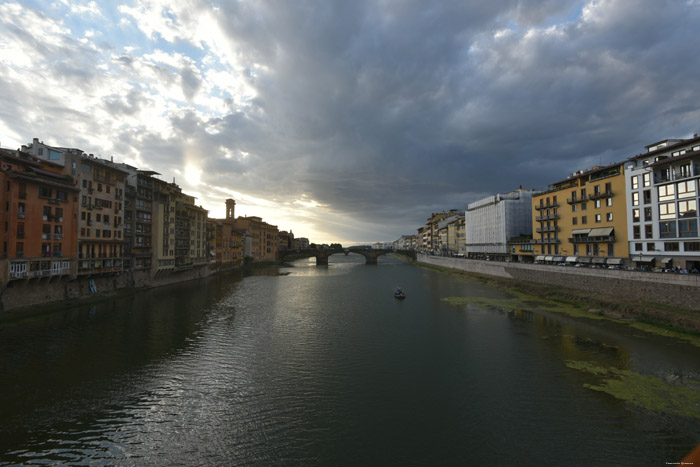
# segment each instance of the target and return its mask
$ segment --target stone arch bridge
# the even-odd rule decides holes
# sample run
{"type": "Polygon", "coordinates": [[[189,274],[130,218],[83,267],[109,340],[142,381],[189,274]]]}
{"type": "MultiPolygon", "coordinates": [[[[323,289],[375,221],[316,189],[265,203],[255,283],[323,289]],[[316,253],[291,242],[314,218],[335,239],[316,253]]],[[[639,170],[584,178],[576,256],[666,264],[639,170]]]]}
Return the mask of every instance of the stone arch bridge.
{"type": "Polygon", "coordinates": [[[280,262],[284,261],[285,257],[296,255],[306,255],[316,257],[316,265],[328,265],[328,259],[331,255],[338,254],[343,254],[356,253],[365,257],[365,264],[377,264],[377,258],[385,254],[396,253],[411,257],[415,261],[415,251],[397,251],[389,249],[346,248],[341,250],[320,249],[308,249],[298,250],[280,251],[278,257],[280,262]]]}

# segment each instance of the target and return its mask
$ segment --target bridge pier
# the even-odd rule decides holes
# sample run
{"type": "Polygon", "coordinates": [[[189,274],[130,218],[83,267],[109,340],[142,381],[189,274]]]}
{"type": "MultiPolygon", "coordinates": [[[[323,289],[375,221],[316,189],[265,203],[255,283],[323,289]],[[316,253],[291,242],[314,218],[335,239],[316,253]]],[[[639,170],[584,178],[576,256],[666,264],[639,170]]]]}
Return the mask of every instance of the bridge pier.
{"type": "Polygon", "coordinates": [[[327,266],[328,264],[328,256],[322,256],[318,255],[320,256],[316,256],[316,265],[319,266],[327,266]]]}

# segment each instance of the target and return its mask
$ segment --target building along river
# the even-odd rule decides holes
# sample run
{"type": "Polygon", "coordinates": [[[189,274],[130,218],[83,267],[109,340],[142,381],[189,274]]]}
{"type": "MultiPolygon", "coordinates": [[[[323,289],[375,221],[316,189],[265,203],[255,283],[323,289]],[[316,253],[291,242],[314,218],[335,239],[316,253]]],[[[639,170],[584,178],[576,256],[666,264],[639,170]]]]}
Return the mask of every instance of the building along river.
{"type": "Polygon", "coordinates": [[[112,465],[378,466],[477,465],[656,466],[678,461],[700,441],[700,365],[700,348],[607,321],[576,318],[549,311],[547,303],[508,301],[508,292],[415,266],[390,256],[381,256],[378,265],[365,265],[363,256],[332,255],[329,266],[316,267],[313,258],[245,275],[228,274],[142,292],[129,296],[0,323],[0,465],[29,464],[112,465]],[[397,285],[407,291],[407,300],[392,298],[397,285]]]}

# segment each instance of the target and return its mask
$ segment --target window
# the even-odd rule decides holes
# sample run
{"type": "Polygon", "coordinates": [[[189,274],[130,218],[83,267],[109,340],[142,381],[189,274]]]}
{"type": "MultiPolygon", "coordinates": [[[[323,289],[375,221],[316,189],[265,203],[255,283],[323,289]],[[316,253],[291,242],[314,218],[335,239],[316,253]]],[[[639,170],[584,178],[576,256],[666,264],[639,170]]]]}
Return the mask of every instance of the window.
{"type": "Polygon", "coordinates": [[[587,204],[588,203],[585,202],[581,203],[581,210],[587,210],[587,204]]]}
{"type": "Polygon", "coordinates": [[[608,194],[612,193],[612,187],[611,182],[606,182],[605,185],[605,193],[608,194]]]}
{"type": "Polygon", "coordinates": [[[572,204],[572,212],[577,212],[578,207],[577,204],[572,204]]]}
{"type": "Polygon", "coordinates": [[[573,217],[572,220],[572,225],[577,225],[578,223],[578,219],[577,217],[573,217]]]}
{"type": "Polygon", "coordinates": [[[67,192],[63,191],[57,191],[56,194],[56,198],[61,201],[67,201],[67,192]]]}
{"type": "Polygon", "coordinates": [[[634,227],[633,225],[633,238],[636,239],[640,239],[641,237],[640,225],[635,225],[634,227]]]}
{"type": "Polygon", "coordinates": [[[645,222],[653,221],[652,220],[652,208],[650,207],[645,207],[644,210],[644,218],[645,222]]]}
{"type": "Polygon", "coordinates": [[[670,222],[660,222],[659,225],[660,234],[660,238],[676,238],[676,221],[670,222]]]}
{"type": "Polygon", "coordinates": [[[689,180],[691,181],[686,181],[678,183],[677,188],[678,194],[678,198],[695,197],[696,195],[696,185],[694,180],[689,180]]]}
{"type": "Polygon", "coordinates": [[[595,221],[596,223],[600,223],[601,221],[601,214],[595,214],[595,221]]]}
{"type": "Polygon", "coordinates": [[[684,251],[700,251],[700,242],[684,242],[684,251]]]}
{"type": "Polygon", "coordinates": [[[582,189],[581,190],[581,199],[584,200],[586,199],[586,189],[584,188],[582,189]]]}
{"type": "Polygon", "coordinates": [[[51,207],[47,206],[44,206],[43,209],[43,215],[42,217],[43,221],[47,221],[51,220],[52,215],[51,212],[51,207]]]}
{"type": "Polygon", "coordinates": [[[647,248],[647,251],[655,251],[655,243],[648,243],[646,244],[647,248]]]}
{"type": "Polygon", "coordinates": [[[643,175],[643,186],[646,187],[651,186],[651,175],[650,173],[646,173],[644,174],[643,175]]]}
{"type": "Polygon", "coordinates": [[[639,193],[637,192],[633,192],[632,195],[632,205],[635,206],[639,205],[639,193]]]}
{"type": "Polygon", "coordinates": [[[46,198],[51,198],[52,194],[52,190],[50,188],[40,187],[39,188],[39,197],[46,198]]]}
{"type": "Polygon", "coordinates": [[[582,216],[581,219],[581,224],[587,224],[587,216],[582,216]]]}
{"type": "Polygon", "coordinates": [[[643,203],[646,204],[651,204],[651,190],[644,190],[643,193],[643,203]]]}
{"type": "Polygon", "coordinates": [[[632,218],[633,222],[640,222],[640,209],[636,208],[632,210],[632,218]]]}
{"type": "Polygon", "coordinates": [[[649,224],[647,225],[645,225],[645,236],[644,238],[648,239],[653,238],[653,225],[649,224]]]}
{"type": "Polygon", "coordinates": [[[678,203],[678,217],[693,217],[697,216],[696,200],[692,200],[680,201],[678,203]]]}
{"type": "Polygon", "coordinates": [[[643,251],[643,244],[639,243],[635,243],[634,246],[634,250],[639,252],[643,251]]]}
{"type": "Polygon", "coordinates": [[[611,221],[613,220],[613,214],[612,212],[608,212],[607,214],[606,212],[606,221],[610,222],[611,221]]]}
{"type": "Polygon", "coordinates": [[[696,218],[691,220],[680,220],[678,224],[679,224],[679,237],[697,237],[698,233],[697,224],[696,218]]]}
{"type": "Polygon", "coordinates": [[[671,219],[676,217],[676,204],[672,202],[670,203],[659,204],[659,219],[671,219]]]}
{"type": "Polygon", "coordinates": [[[613,243],[609,243],[607,246],[607,255],[611,257],[614,256],[614,245],[613,243]]]}
{"type": "Polygon", "coordinates": [[[595,185],[594,188],[594,194],[595,196],[600,195],[600,185],[595,185]]]}
{"type": "Polygon", "coordinates": [[[639,181],[638,176],[632,176],[631,179],[631,188],[634,189],[638,189],[639,187],[639,181]]]}
{"type": "Polygon", "coordinates": [[[665,242],[664,245],[664,251],[679,251],[679,243],[677,242],[665,242]]]}
{"type": "Polygon", "coordinates": [[[675,186],[672,184],[668,185],[660,186],[658,188],[659,201],[667,201],[675,199],[675,186]]]}
{"type": "Polygon", "coordinates": [[[607,198],[606,201],[606,206],[608,207],[612,207],[613,203],[613,199],[611,198],[607,198]]]}
{"type": "Polygon", "coordinates": [[[596,199],[594,202],[594,208],[600,208],[601,206],[601,201],[600,199],[596,199]]]}
{"type": "Polygon", "coordinates": [[[690,177],[691,175],[691,165],[689,162],[678,167],[678,173],[680,177],[685,178],[690,177]]]}

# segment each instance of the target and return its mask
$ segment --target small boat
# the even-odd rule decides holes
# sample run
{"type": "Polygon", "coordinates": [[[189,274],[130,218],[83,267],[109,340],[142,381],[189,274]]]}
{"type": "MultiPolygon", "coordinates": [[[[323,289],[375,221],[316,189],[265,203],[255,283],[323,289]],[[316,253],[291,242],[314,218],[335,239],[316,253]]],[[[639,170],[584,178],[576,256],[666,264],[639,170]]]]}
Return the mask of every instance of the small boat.
{"type": "Polygon", "coordinates": [[[406,294],[400,289],[397,289],[394,293],[394,297],[397,299],[404,299],[406,298],[406,294]]]}

